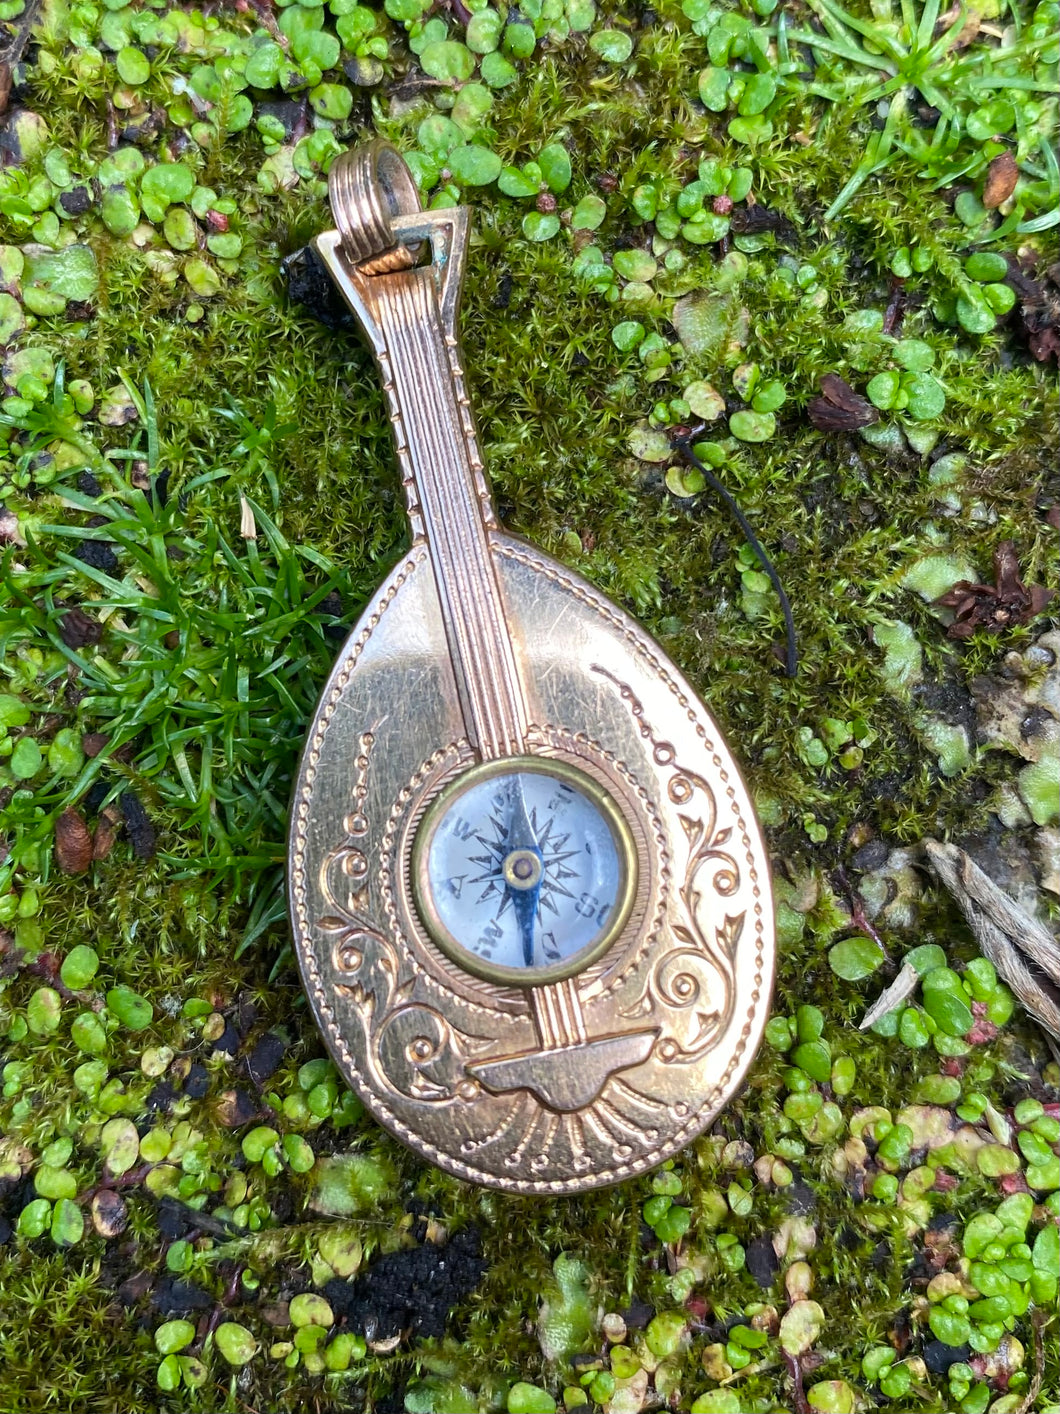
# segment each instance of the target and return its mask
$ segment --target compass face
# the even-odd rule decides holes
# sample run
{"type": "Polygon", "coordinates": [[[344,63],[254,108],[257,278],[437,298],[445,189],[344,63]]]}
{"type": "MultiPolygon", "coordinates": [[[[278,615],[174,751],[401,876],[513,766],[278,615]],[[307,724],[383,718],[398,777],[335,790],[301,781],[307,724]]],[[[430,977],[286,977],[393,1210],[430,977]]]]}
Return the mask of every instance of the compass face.
{"type": "Polygon", "coordinates": [[[632,895],[633,851],[627,828],[611,798],[590,778],[560,763],[518,757],[471,769],[442,793],[425,818],[417,839],[414,878],[420,912],[431,934],[456,963],[481,976],[524,984],[552,981],[581,969],[611,943],[626,919],[632,895]]]}

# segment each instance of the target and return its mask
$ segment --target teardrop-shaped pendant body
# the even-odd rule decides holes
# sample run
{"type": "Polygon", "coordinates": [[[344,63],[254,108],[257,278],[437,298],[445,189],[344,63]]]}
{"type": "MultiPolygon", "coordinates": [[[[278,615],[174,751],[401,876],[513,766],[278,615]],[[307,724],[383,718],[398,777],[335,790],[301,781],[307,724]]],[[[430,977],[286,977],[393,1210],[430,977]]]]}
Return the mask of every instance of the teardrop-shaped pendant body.
{"type": "Polygon", "coordinates": [[[568,1193],[618,1181],[665,1160],[708,1125],[747,1073],[768,1016],[775,950],[768,858],[747,790],[714,721],[672,662],[634,621],[573,572],[498,528],[466,394],[456,327],[468,226],[466,209],[421,212],[411,178],[394,149],[375,142],[337,160],[329,180],[337,230],[317,238],[316,249],[368,339],[380,368],[408,501],[413,543],[362,614],[329,677],[309,732],[293,800],[289,862],[290,907],[297,955],[314,1013],[340,1070],[381,1123],[427,1159],[465,1179],[522,1193],[568,1193]]]}

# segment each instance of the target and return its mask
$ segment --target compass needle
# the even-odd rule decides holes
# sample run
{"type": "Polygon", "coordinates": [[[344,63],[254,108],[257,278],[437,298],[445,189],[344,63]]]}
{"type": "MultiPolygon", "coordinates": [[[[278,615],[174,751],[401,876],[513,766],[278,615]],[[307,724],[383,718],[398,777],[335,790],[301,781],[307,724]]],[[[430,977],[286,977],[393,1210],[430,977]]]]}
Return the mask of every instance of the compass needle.
{"type": "Polygon", "coordinates": [[[325,685],[309,732],[292,803],[288,889],[295,948],[310,1002],[337,1067],[381,1123],[426,1158],[462,1178],[513,1191],[557,1195],[617,1181],[664,1161],[709,1124],[746,1075],[767,1017],[775,953],[768,859],[747,789],[715,723],[679,670],[641,628],[586,581],[503,529],[494,512],[467,389],[457,328],[470,226],[466,207],[423,211],[413,177],[393,146],[379,140],[336,157],[327,176],[336,229],[317,236],[314,249],[370,345],[386,396],[411,527],[411,546],[367,605],[325,685]],[[628,1094],[640,1095],[644,1124],[629,1115],[628,1094]]]}

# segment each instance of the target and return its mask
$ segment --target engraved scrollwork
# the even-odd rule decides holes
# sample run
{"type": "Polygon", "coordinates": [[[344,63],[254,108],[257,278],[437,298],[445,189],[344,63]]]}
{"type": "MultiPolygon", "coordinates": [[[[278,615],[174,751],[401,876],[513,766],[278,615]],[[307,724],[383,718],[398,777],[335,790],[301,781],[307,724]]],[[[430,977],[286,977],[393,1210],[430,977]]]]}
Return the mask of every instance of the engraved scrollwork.
{"type": "Polygon", "coordinates": [[[736,984],[735,956],[745,914],[725,915],[723,924],[710,928],[703,917],[705,892],[722,899],[732,898],[740,888],[740,872],[735,857],[725,848],[732,834],[730,827],[718,828],[717,804],[712,786],[702,775],[678,761],[674,744],[657,736],[647,719],[643,705],[631,688],[599,664],[591,669],[612,683],[628,706],[642,738],[650,743],[655,765],[671,771],[666,786],[669,801],[682,809],[678,816],[689,848],[679,892],[684,921],[674,921],[670,930],[678,946],[662,954],[635,1003],[624,1014],[628,1016],[647,1016],[659,1005],[668,1013],[668,1025],[654,1052],[666,1064],[687,1064],[699,1060],[723,1034],[734,1012],[736,984]]]}
{"type": "Polygon", "coordinates": [[[370,729],[359,736],[351,807],[343,818],[344,837],[325,855],[320,871],[320,890],[331,911],[316,919],[316,929],[332,938],[331,959],[337,977],[334,990],[354,1004],[364,1029],[368,1064],[378,1083],[410,1099],[432,1102],[473,1099],[480,1085],[465,1073],[465,1060],[475,1052],[474,1038],[463,1034],[435,1009],[414,999],[416,977],[403,977],[399,950],[375,921],[369,895],[371,872],[366,842],[371,826],[366,810],[369,757],[376,738],[370,729]]]}
{"type": "Polygon", "coordinates": [[[351,808],[343,818],[344,837],[325,855],[320,868],[320,890],[331,911],[316,919],[316,929],[332,939],[331,962],[340,980],[336,989],[356,1002],[368,1023],[372,1016],[385,1016],[398,984],[398,959],[390,942],[376,924],[370,908],[368,885],[371,870],[364,843],[370,826],[365,810],[370,751],[375,741],[374,730],[366,730],[359,737],[351,808]],[[369,976],[358,977],[367,957],[373,962],[369,976]],[[376,981],[383,981],[382,996],[376,981]]]}
{"type": "Polygon", "coordinates": [[[383,1017],[375,1035],[375,1045],[381,1066],[390,1085],[399,1092],[417,1100],[436,1101],[452,1100],[459,1092],[461,1098],[467,1098],[468,1083],[465,1068],[464,1037],[434,1008],[418,1003],[412,1003],[395,1008],[383,1017]]]}

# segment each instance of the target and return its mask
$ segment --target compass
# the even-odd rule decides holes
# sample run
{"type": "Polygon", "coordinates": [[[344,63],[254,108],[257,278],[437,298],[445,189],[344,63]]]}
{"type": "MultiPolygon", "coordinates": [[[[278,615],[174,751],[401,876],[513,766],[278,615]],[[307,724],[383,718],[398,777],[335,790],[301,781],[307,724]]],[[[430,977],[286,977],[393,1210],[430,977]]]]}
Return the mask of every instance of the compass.
{"type": "Polygon", "coordinates": [[[295,948],[311,1007],[337,1066],[378,1120],[423,1157],[464,1179],[521,1193],[570,1193],[618,1181],[667,1159],[708,1125],[747,1073],[768,1015],[774,963],[773,913],[766,848],[740,771],[707,709],[676,667],[638,624],[573,571],[502,530],[494,512],[465,382],[457,325],[469,229],[467,208],[422,211],[413,179],[394,147],[379,140],[339,156],[328,175],[335,229],[316,238],[314,248],[362,330],[381,373],[408,510],[412,542],[361,614],[330,675],[308,733],[292,804],[288,891],[295,948]]]}
{"type": "Polygon", "coordinates": [[[537,986],[575,974],[610,945],[629,916],[636,878],[636,852],[621,812],[598,785],[568,765],[526,758],[508,758],[466,772],[433,802],[416,843],[412,867],[417,906],[433,937],[458,965],[487,980],[537,986]]]}

